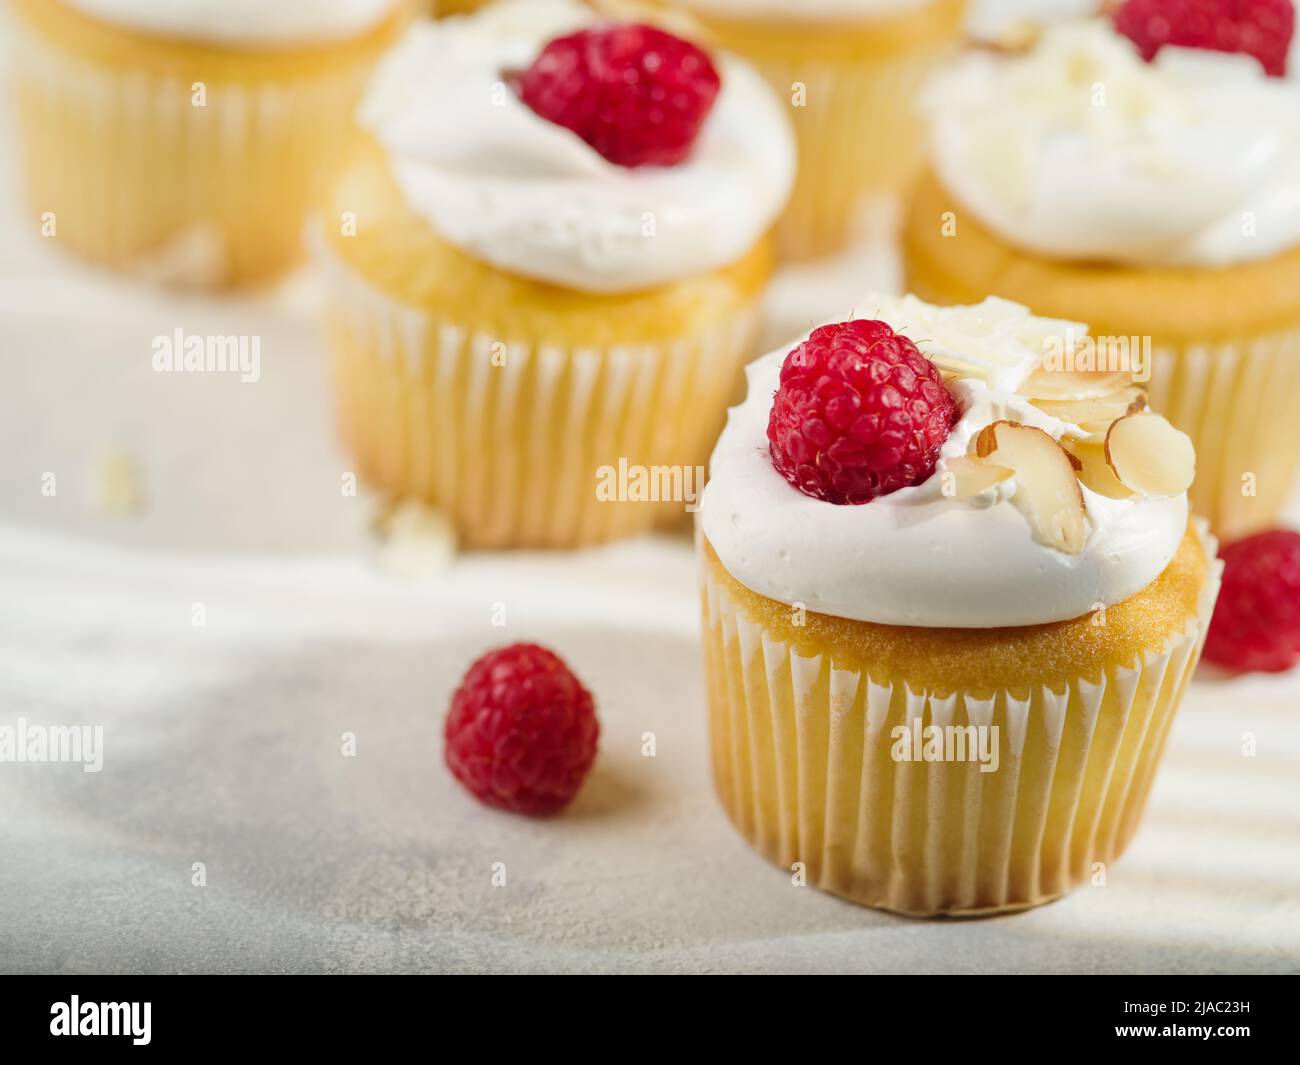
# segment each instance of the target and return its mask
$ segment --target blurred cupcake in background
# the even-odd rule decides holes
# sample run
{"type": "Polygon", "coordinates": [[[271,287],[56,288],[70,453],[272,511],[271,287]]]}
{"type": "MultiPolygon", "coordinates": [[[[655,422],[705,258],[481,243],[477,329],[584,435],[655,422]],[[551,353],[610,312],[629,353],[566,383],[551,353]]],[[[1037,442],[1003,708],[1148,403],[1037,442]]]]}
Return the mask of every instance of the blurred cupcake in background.
{"type": "Polygon", "coordinates": [[[966,34],[970,41],[1001,47],[1012,47],[1027,41],[1047,24],[1068,19],[1075,19],[1098,14],[1108,0],[969,0],[966,22],[966,34]]]}
{"type": "Polygon", "coordinates": [[[647,27],[607,23],[573,0],[503,0],[467,18],[417,24],[383,64],[358,114],[366,135],[332,192],[319,244],[329,295],[341,430],[369,479],[391,496],[415,496],[447,513],[466,546],[571,547],[641,532],[691,499],[647,497],[624,478],[599,490],[608,471],[673,471],[682,482],[702,468],[753,343],[773,258],[769,233],[793,181],[794,150],[786,116],[760,77],[744,64],[647,27]]]}
{"type": "Polygon", "coordinates": [[[1201,5],[1220,13],[1196,24],[1166,17],[1180,7],[1169,0],[1130,0],[1109,17],[1053,27],[1023,54],[969,54],[937,77],[925,100],[933,125],[930,171],[920,184],[905,227],[904,252],[908,288],[930,301],[962,304],[995,292],[1030,306],[1039,313],[1087,321],[1105,342],[1095,353],[1138,363],[1150,350],[1151,401],[1195,440],[1201,463],[1192,501],[1222,535],[1233,536],[1272,524],[1291,486],[1300,454],[1300,83],[1291,0],[1201,5]]]}
{"type": "Polygon", "coordinates": [[[91,260],[172,283],[226,286],[273,277],[301,258],[304,217],[347,139],[350,117],[370,69],[410,13],[405,0],[9,0],[17,36],[12,64],[30,204],[44,233],[91,260]]]}
{"type": "Polygon", "coordinates": [[[1038,318],[1008,300],[936,309],[913,297],[869,296],[870,317],[820,327],[787,353],[779,349],[750,366],[748,399],[733,410],[715,451],[699,514],[704,640],[713,774],[720,801],[737,829],[762,854],[787,870],[799,863],[810,884],[861,903],[913,915],[993,913],[1038,905],[1086,882],[1120,856],[1136,831],[1180,699],[1198,659],[1219,584],[1214,539],[1189,515],[1186,494],[1196,460],[1187,438],[1146,407],[1124,375],[1064,371],[1054,362],[1065,337],[1087,334],[1082,324],[1038,318]]]}
{"type": "Polygon", "coordinates": [[[924,79],[960,38],[965,0],[675,0],[595,0],[607,10],[651,8],[668,17],[688,16],[674,25],[690,25],[701,40],[744,56],[760,70],[787,106],[795,127],[799,154],[797,185],[778,231],[779,251],[783,259],[810,259],[842,250],[855,235],[880,236],[882,222],[916,173],[921,160],[923,125],[915,109],[915,96],[924,79]]]}

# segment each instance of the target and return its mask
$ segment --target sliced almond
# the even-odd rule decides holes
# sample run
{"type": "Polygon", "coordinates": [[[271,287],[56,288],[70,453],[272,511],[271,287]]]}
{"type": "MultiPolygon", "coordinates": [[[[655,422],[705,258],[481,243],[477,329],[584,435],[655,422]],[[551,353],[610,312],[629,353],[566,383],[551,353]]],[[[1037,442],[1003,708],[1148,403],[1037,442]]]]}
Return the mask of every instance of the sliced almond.
{"type": "Polygon", "coordinates": [[[992,373],[990,367],[958,359],[942,354],[927,354],[928,358],[941,372],[945,379],[964,378],[975,378],[991,383],[992,373]]]}
{"type": "Polygon", "coordinates": [[[1132,374],[1120,371],[1100,371],[1054,370],[1039,366],[1017,390],[1022,395],[1034,400],[1063,401],[1078,401],[1102,398],[1129,387],[1132,383],[1132,374]]]}
{"type": "Polygon", "coordinates": [[[1017,55],[1030,51],[1042,36],[1042,27],[1031,19],[1019,18],[1000,28],[995,36],[979,38],[971,42],[971,47],[1006,55],[1017,55]]]}
{"type": "Polygon", "coordinates": [[[984,428],[975,440],[976,455],[1013,469],[1018,487],[1011,501],[1028,519],[1036,541],[1069,554],[1080,554],[1086,541],[1086,516],[1083,497],[1075,472],[1078,461],[1044,430],[1008,421],[998,421],[984,428]]]}
{"type": "Polygon", "coordinates": [[[1112,423],[1128,414],[1143,410],[1146,405],[1146,395],[1139,387],[1130,385],[1106,396],[1080,400],[1039,400],[1034,404],[1054,418],[1078,426],[1086,432],[1104,434],[1112,423]]]}
{"type": "Polygon", "coordinates": [[[1195,450],[1188,436],[1175,428],[1161,415],[1144,412],[1129,414],[1113,423],[1106,436],[1104,446],[1105,460],[1117,479],[1125,486],[1146,496],[1167,496],[1181,494],[1187,490],[1195,476],[1195,450]]]}
{"type": "Polygon", "coordinates": [[[1115,499],[1126,499],[1134,496],[1135,492],[1120,482],[1106,460],[1103,441],[1085,441],[1065,439],[1062,443],[1077,461],[1077,476],[1084,486],[1101,495],[1115,499]]]}
{"type": "Polygon", "coordinates": [[[973,448],[975,455],[980,458],[988,458],[997,447],[997,429],[1002,426],[1015,426],[1019,424],[1008,420],[1000,420],[985,426],[974,439],[973,448]]]}
{"type": "Polygon", "coordinates": [[[1009,479],[1015,473],[1011,468],[971,456],[960,456],[945,460],[941,482],[943,494],[948,498],[969,499],[1009,479]]]}
{"type": "MultiPolygon", "coordinates": [[[[988,458],[997,450],[999,438],[997,432],[999,426],[1008,426],[1020,429],[1032,428],[1010,420],[999,420],[984,427],[974,440],[973,445],[976,456],[980,458],[988,458]]],[[[1035,428],[1035,432],[1041,433],[1064,451],[1065,457],[1075,471],[1080,469],[1079,461],[1066,449],[1042,430],[1035,428]]]]}

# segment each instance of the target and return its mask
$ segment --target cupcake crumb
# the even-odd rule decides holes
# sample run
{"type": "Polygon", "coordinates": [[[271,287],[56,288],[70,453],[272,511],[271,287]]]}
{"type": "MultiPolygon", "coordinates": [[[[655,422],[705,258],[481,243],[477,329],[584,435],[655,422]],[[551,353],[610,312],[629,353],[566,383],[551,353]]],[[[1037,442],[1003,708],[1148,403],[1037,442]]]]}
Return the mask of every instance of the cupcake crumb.
{"type": "Polygon", "coordinates": [[[95,456],[91,470],[90,494],[93,507],[102,514],[120,516],[139,512],[144,509],[145,501],[139,464],[129,453],[119,447],[102,447],[95,456]]]}
{"type": "Polygon", "coordinates": [[[404,500],[388,506],[376,516],[373,529],[381,541],[378,554],[379,564],[385,569],[398,576],[415,580],[430,578],[444,572],[454,560],[458,545],[455,531],[445,514],[416,500],[404,500]]]}

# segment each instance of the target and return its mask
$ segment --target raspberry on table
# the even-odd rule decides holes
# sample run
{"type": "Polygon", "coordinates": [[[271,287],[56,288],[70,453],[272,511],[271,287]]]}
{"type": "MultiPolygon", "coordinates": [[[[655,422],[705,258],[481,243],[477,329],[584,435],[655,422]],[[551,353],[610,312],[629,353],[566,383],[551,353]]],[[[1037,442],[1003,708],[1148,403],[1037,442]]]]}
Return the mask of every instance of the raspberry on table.
{"type": "Polygon", "coordinates": [[[549,42],[518,82],[521,100],[541,117],[573,131],[608,161],[626,167],[677,165],[688,156],[721,88],[720,78],[709,56],[697,46],[656,28],[632,24],[587,29],[549,42]]]}
{"type": "Polygon", "coordinates": [[[1235,670],[1277,672],[1289,669],[1300,660],[1300,533],[1287,530],[1270,530],[1236,541],[1219,551],[1225,565],[1222,587],[1204,648],[1204,658],[1235,670]]]}
{"type": "Polygon", "coordinates": [[[906,338],[881,321],[856,320],[820,327],[786,357],[768,423],[769,450],[775,468],[792,485],[809,496],[838,504],[860,504],[927,479],[934,471],[941,447],[959,416],[958,406],[944,385],[940,371],[906,338]]]}
{"type": "Polygon", "coordinates": [[[1295,6],[1293,0],[1127,0],[1113,13],[1116,30],[1137,44],[1144,59],[1149,61],[1166,45],[1250,54],[1257,58],[1270,76],[1286,76],[1290,44],[1295,30],[1295,6]]]}
{"type": "Polygon", "coordinates": [[[592,697],[559,656],[539,645],[520,643],[488,652],[472,664],[454,695],[445,725],[445,761],[456,779],[484,803],[523,814],[544,815],[558,811],[578,793],[595,760],[599,730],[592,697]]]}

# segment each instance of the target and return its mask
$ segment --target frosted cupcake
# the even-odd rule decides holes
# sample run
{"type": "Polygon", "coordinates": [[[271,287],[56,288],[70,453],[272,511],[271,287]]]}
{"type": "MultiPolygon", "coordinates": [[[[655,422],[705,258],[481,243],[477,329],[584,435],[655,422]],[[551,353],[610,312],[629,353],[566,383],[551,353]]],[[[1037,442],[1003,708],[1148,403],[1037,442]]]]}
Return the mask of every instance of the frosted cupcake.
{"type": "Polygon", "coordinates": [[[935,302],[962,303],[995,293],[1023,302],[1040,313],[1086,320],[1098,336],[1115,338],[1116,353],[1151,348],[1151,400],[1194,439],[1201,461],[1192,501],[1221,534],[1234,536],[1273,522],[1291,485],[1300,453],[1300,80],[1286,62],[1291,22],[1251,38],[1258,55],[1150,43],[1131,25],[1135,12],[1160,6],[1149,3],[1121,7],[1116,19],[1139,39],[1123,36],[1108,19],[1051,28],[1029,53],[1009,56],[970,55],[939,76],[926,98],[933,120],[932,170],[920,186],[905,229],[905,264],[909,289],[935,302]]]}
{"type": "MultiPolygon", "coordinates": [[[[867,231],[914,178],[922,156],[922,123],[914,108],[914,97],[924,79],[958,39],[965,0],[743,0],[631,0],[670,13],[687,15],[701,39],[744,56],[756,65],[787,105],[795,126],[799,151],[798,180],[778,235],[782,258],[806,259],[838,251],[859,231],[867,231]]],[[[597,0],[610,8],[629,0],[597,0]]]]}
{"type": "Polygon", "coordinates": [[[405,0],[142,0],[10,0],[17,34],[13,69],[33,222],[61,245],[109,266],[177,283],[222,286],[268,278],[301,258],[303,220],[347,138],[348,120],[369,71],[408,13],[405,0]]]}
{"type": "Polygon", "coordinates": [[[415,496],[444,511],[470,546],[570,547],[637,533],[694,500],[644,492],[609,471],[668,471],[683,482],[703,465],[752,349],[762,296],[773,265],[769,233],[792,184],[793,145],[780,105],[752,69],[652,29],[599,22],[588,8],[563,0],[522,0],[491,5],[477,15],[417,25],[383,65],[358,115],[368,136],[332,193],[320,250],[331,288],[332,333],[342,430],[369,479],[393,496],[415,496]]]}
{"type": "Polygon", "coordinates": [[[938,310],[917,300],[870,296],[874,318],[821,327],[789,353],[777,351],[750,366],[748,399],[733,411],[715,451],[698,519],[703,568],[705,652],[714,779],[724,809],[742,835],[770,860],[789,868],[800,862],[809,883],[860,903],[914,915],[988,913],[1037,905],[1097,875],[1124,851],[1138,823],[1182,690],[1196,663],[1219,583],[1214,540],[1189,517],[1186,495],[1195,461],[1187,438],[1146,408],[1142,393],[1123,375],[1072,371],[1061,357],[1087,335],[1082,325],[1038,318],[1006,300],[938,310]]]}

